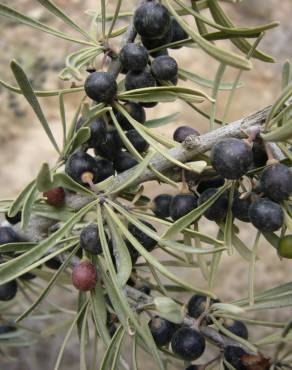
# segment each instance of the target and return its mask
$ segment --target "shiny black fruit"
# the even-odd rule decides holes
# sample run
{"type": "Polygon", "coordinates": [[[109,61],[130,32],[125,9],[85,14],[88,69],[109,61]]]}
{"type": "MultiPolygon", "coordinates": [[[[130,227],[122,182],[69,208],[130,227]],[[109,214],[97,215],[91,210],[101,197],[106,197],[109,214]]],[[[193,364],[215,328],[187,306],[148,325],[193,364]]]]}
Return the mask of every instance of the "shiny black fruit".
{"type": "MultiPolygon", "coordinates": [[[[132,102],[126,102],[123,107],[129,114],[133,119],[142,124],[144,124],[146,120],[146,114],[144,109],[140,104],[132,102]]],[[[116,112],[115,114],[118,121],[121,126],[124,130],[128,130],[133,129],[133,127],[126,117],[119,112],[116,112]]]]}
{"type": "Polygon", "coordinates": [[[240,198],[240,194],[239,194],[233,198],[232,211],[234,217],[244,222],[250,222],[249,211],[249,209],[252,203],[252,199],[251,195],[246,196],[248,197],[240,198]]]}
{"type": "Polygon", "coordinates": [[[102,248],[98,229],[97,224],[90,224],[83,228],[83,229],[80,234],[80,247],[89,253],[93,255],[97,255],[102,253],[102,248]]]}
{"type": "Polygon", "coordinates": [[[114,166],[115,170],[119,173],[123,172],[137,165],[138,163],[138,161],[129,153],[125,151],[120,151],[119,154],[117,154],[114,160],[114,166]]]}
{"type": "MultiPolygon", "coordinates": [[[[227,214],[228,208],[228,195],[225,191],[215,202],[212,203],[204,213],[204,215],[207,219],[218,222],[224,220],[227,214]]],[[[207,201],[218,192],[218,189],[214,188],[209,188],[204,191],[200,196],[198,200],[198,207],[207,201]]]]}
{"type": "MultiPolygon", "coordinates": [[[[189,37],[188,35],[176,20],[175,18],[172,18],[171,23],[172,34],[172,38],[171,42],[175,42],[184,40],[188,38],[189,37]]],[[[183,47],[181,46],[175,46],[173,47],[170,48],[177,49],[183,47]]]]}
{"type": "Polygon", "coordinates": [[[255,141],[254,141],[252,149],[253,153],[253,164],[255,168],[261,167],[265,166],[268,159],[267,153],[266,153],[264,145],[258,140],[257,140],[255,141]]]}
{"type": "MultiPolygon", "coordinates": [[[[199,294],[194,294],[190,299],[187,306],[189,316],[190,316],[196,319],[200,317],[206,310],[207,306],[207,297],[199,294]]],[[[219,300],[211,299],[210,302],[210,306],[215,303],[219,303],[219,300]]]]}
{"type": "Polygon", "coordinates": [[[143,70],[144,71],[138,72],[129,71],[126,76],[125,81],[125,89],[128,90],[132,90],[144,88],[155,87],[156,83],[155,79],[147,68],[143,70]]]}
{"type": "Polygon", "coordinates": [[[198,136],[200,135],[198,131],[195,129],[189,126],[180,126],[174,131],[173,135],[173,139],[178,142],[181,143],[189,136],[192,135],[198,136]]]}
{"type": "MultiPolygon", "coordinates": [[[[105,142],[106,136],[106,124],[104,120],[100,118],[98,118],[93,122],[89,125],[90,131],[90,137],[88,141],[87,140],[88,147],[93,148],[105,142]]],[[[78,130],[82,127],[83,121],[82,117],[77,123],[76,130],[78,130]]]]}
{"type": "Polygon", "coordinates": [[[149,327],[154,340],[157,346],[161,347],[167,345],[171,340],[171,339],[176,327],[173,323],[165,319],[158,316],[155,316],[149,323],[149,327]]]}
{"type": "Polygon", "coordinates": [[[268,199],[258,199],[252,203],[249,209],[249,215],[251,223],[259,230],[265,232],[271,232],[276,231],[281,228],[284,220],[284,216],[283,211],[280,205],[268,199]]]}
{"type": "Polygon", "coordinates": [[[206,344],[205,345],[205,340],[203,336],[197,331],[193,329],[186,327],[182,327],[176,331],[172,337],[171,342],[172,351],[179,357],[187,361],[193,361],[199,358],[204,353],[206,344]]]}
{"type": "Polygon", "coordinates": [[[9,217],[7,212],[5,215],[5,217],[8,222],[12,225],[14,225],[20,222],[21,220],[22,214],[23,213],[19,212],[14,216],[10,217],[10,215],[9,217]]]}
{"type": "MultiPolygon", "coordinates": [[[[152,251],[156,246],[157,245],[157,241],[153,239],[149,236],[147,235],[136,226],[132,224],[131,223],[128,227],[128,229],[131,233],[140,243],[148,252],[152,251]]],[[[143,224],[152,230],[156,233],[157,231],[154,227],[154,226],[149,223],[145,221],[142,221],[143,224]]]]}
{"type": "Polygon", "coordinates": [[[147,49],[142,45],[139,45],[135,43],[127,43],[122,49],[120,55],[120,60],[123,68],[128,71],[133,71],[137,72],[141,71],[147,66],[148,60],[149,58],[147,49]]]}
{"type": "Polygon", "coordinates": [[[127,137],[132,144],[139,153],[143,153],[144,152],[148,149],[149,145],[145,139],[134,129],[130,129],[126,134],[127,137]]]}
{"type": "Polygon", "coordinates": [[[218,188],[224,185],[225,181],[223,177],[219,176],[217,176],[205,180],[201,180],[198,185],[197,188],[197,192],[199,193],[203,193],[206,189],[213,188],[218,188]]]}
{"type": "MultiPolygon", "coordinates": [[[[243,356],[247,354],[246,353],[242,348],[233,346],[227,346],[224,351],[224,354],[225,360],[237,370],[248,370],[248,368],[243,364],[242,359],[243,356]]],[[[226,367],[225,365],[225,369],[229,369],[226,367]]]]}
{"type": "Polygon", "coordinates": [[[96,160],[88,154],[80,150],[72,154],[68,159],[65,166],[65,172],[74,180],[82,184],[83,183],[82,176],[86,173],[92,174],[93,180],[92,180],[95,184],[98,180],[98,170],[96,160]]]}
{"type": "Polygon", "coordinates": [[[186,193],[188,194],[179,194],[173,197],[173,198],[170,205],[170,215],[173,220],[177,220],[182,217],[184,216],[193,210],[197,207],[197,197],[190,193],[186,193]]]}
{"type": "Polygon", "coordinates": [[[153,199],[153,211],[155,215],[161,218],[166,218],[170,216],[170,205],[172,200],[172,196],[168,194],[160,194],[153,199]]]}
{"type": "Polygon", "coordinates": [[[134,25],[137,31],[141,36],[151,38],[155,38],[159,35],[162,36],[168,31],[170,27],[171,19],[168,11],[166,7],[160,4],[153,2],[146,2],[138,7],[134,15],[134,25]]]}
{"type": "Polygon", "coordinates": [[[11,281],[0,285],[0,301],[7,301],[11,300],[16,296],[17,290],[17,284],[16,280],[13,280],[11,281]]]}
{"type": "Polygon", "coordinates": [[[223,177],[227,179],[237,179],[244,175],[248,170],[253,160],[252,150],[250,146],[244,141],[239,139],[233,138],[228,138],[218,141],[212,148],[210,157],[213,168],[223,177]]]}
{"type": "Polygon", "coordinates": [[[122,142],[117,130],[114,129],[107,132],[106,135],[105,141],[101,144],[97,146],[95,146],[95,153],[99,155],[108,159],[108,160],[113,161],[113,159],[120,151],[122,147],[122,142]]]}
{"type": "Polygon", "coordinates": [[[62,263],[59,259],[55,257],[56,258],[51,258],[51,259],[45,262],[45,266],[53,270],[57,270],[61,267],[62,263]]]}
{"type": "Polygon", "coordinates": [[[95,101],[99,103],[111,103],[115,99],[117,92],[117,84],[115,79],[113,75],[109,72],[92,72],[87,78],[85,82],[84,87],[86,93],[88,97],[95,101]]]}
{"type": "Polygon", "coordinates": [[[247,340],[249,335],[248,330],[246,326],[243,322],[236,320],[226,320],[225,325],[224,323],[225,328],[229,330],[232,333],[242,338],[247,340]]]}
{"type": "Polygon", "coordinates": [[[153,76],[158,80],[170,80],[174,79],[177,75],[178,71],[178,67],[177,63],[175,59],[169,56],[160,56],[156,58],[155,58],[151,64],[151,71],[153,76]]]}
{"type": "Polygon", "coordinates": [[[98,178],[97,182],[100,182],[106,179],[111,176],[115,174],[113,163],[107,159],[103,159],[105,158],[97,160],[98,174],[98,178]]]}
{"type": "Polygon", "coordinates": [[[19,237],[14,230],[10,227],[5,226],[1,226],[0,229],[0,245],[11,243],[15,243],[20,241],[20,239],[19,237]]]}
{"type": "Polygon", "coordinates": [[[277,202],[280,202],[288,198],[292,193],[292,173],[290,168],[280,163],[276,163],[265,168],[262,174],[260,183],[261,189],[269,198],[277,202]]]}

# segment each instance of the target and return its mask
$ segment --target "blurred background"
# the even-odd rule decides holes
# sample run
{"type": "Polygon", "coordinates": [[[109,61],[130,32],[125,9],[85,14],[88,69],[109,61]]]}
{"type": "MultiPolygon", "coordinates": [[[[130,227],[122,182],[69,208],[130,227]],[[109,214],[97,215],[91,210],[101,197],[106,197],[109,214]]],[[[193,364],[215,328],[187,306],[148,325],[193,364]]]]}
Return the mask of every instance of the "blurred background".
{"type": "MultiPolygon", "coordinates": [[[[253,71],[243,74],[241,80],[246,86],[237,91],[228,119],[232,121],[271,104],[278,95],[281,87],[281,72],[284,61],[292,58],[291,0],[243,0],[240,5],[223,4],[235,24],[246,26],[257,25],[274,20],[280,21],[280,27],[269,31],[261,43],[261,49],[274,56],[277,61],[274,65],[253,60],[253,71]]],[[[11,93],[0,87],[0,164],[1,168],[0,185],[0,198],[12,198],[37,174],[42,162],[54,163],[56,155],[37,120],[22,97],[11,93]]],[[[16,85],[8,66],[12,57],[19,61],[29,76],[35,89],[40,90],[56,89],[71,84],[59,81],[57,75],[64,66],[65,57],[76,49],[76,45],[18,24],[1,17],[0,24],[0,78],[16,85]]],[[[15,350],[18,359],[13,363],[5,363],[6,370],[21,370],[52,369],[64,334],[40,339],[38,343],[29,348],[15,350]]],[[[225,301],[245,296],[247,292],[247,263],[236,253],[232,256],[223,258],[216,283],[216,293],[225,301]]],[[[256,271],[256,290],[262,290],[290,280],[291,272],[291,263],[279,260],[274,249],[262,240],[259,251],[260,257],[256,271]]],[[[160,104],[157,108],[147,110],[147,118],[157,118],[175,112],[181,112],[177,122],[163,127],[159,130],[170,137],[177,125],[186,124],[195,127],[202,133],[208,131],[209,122],[192,110],[181,101],[169,104],[160,104]]],[[[198,49],[184,48],[171,52],[181,67],[209,79],[214,79],[218,64],[198,49]]],[[[67,27],[42,8],[36,0],[2,0],[2,2],[54,27],[68,32],[67,27]]],[[[100,1],[92,0],[76,1],[55,0],[56,4],[62,8],[82,25],[87,28],[91,19],[84,12],[88,9],[96,9],[100,1]]],[[[48,120],[57,138],[61,138],[61,126],[57,98],[47,98],[40,100],[48,120]]],[[[78,347],[75,336],[71,342],[61,367],[62,370],[79,369],[79,358],[78,347]]],[[[278,310],[252,316],[283,321],[291,318],[291,310],[278,310]]],[[[184,271],[184,278],[201,287],[206,287],[199,271],[184,271]]],[[[66,109],[69,120],[73,115],[80,96],[74,94],[66,97],[66,109]]],[[[255,232],[242,223],[237,223],[241,230],[242,239],[251,247],[255,232]]],[[[220,116],[225,108],[227,93],[222,92],[219,99],[217,115],[220,116]]],[[[224,77],[224,82],[233,82],[236,71],[228,67],[224,77]]],[[[252,336],[256,338],[269,331],[258,328],[252,328],[252,336]]],[[[214,227],[202,221],[204,231],[214,233],[214,227]]],[[[124,8],[129,10],[138,2],[126,0],[124,8]]],[[[109,0],[107,8],[109,13],[114,9],[115,1],[109,0]]],[[[74,307],[75,297],[63,303],[68,307],[74,307]]],[[[153,187],[149,183],[146,188],[147,195],[153,195],[153,187]]],[[[41,325],[32,324],[36,331],[41,325]]],[[[174,192],[167,187],[160,190],[174,192]]],[[[199,107],[208,110],[208,104],[199,107]]],[[[221,46],[230,47],[230,45],[223,42],[221,46]]],[[[193,88],[202,88],[193,84],[193,88]]]]}

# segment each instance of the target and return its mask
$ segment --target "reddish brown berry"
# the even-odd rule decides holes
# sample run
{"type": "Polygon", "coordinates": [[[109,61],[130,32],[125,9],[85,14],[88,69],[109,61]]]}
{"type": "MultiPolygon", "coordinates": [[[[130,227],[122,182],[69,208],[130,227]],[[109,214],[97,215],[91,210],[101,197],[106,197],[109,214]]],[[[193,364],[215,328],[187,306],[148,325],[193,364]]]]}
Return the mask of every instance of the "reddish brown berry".
{"type": "Polygon", "coordinates": [[[95,266],[89,261],[82,261],[80,264],[75,267],[74,268],[72,274],[72,280],[73,284],[76,288],[77,289],[81,291],[88,291],[94,288],[96,284],[97,280],[97,271],[95,266]]]}
{"type": "Polygon", "coordinates": [[[43,193],[43,194],[46,199],[47,203],[53,206],[59,206],[63,205],[65,198],[65,192],[63,188],[61,187],[57,187],[59,188],[54,188],[49,190],[49,191],[43,193]]]}

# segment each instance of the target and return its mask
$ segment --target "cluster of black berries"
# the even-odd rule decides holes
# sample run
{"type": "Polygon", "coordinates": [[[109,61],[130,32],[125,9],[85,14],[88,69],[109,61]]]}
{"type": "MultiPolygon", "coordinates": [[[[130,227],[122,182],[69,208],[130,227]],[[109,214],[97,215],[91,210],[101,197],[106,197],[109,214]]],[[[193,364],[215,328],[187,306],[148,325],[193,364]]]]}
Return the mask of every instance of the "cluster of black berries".
{"type": "MultiPolygon", "coordinates": [[[[117,131],[111,122],[106,123],[103,119],[99,118],[90,124],[90,137],[84,147],[80,148],[69,157],[66,163],[65,170],[68,175],[81,184],[88,183],[88,177],[94,184],[102,181],[115,174],[129,169],[138,163],[136,159],[126,149],[117,131]],[[87,153],[87,149],[94,149],[95,157],[87,153]]],[[[133,146],[140,154],[147,150],[149,145],[144,139],[131,125],[125,117],[116,111],[116,117],[119,123],[126,133],[127,138],[133,146]]],[[[126,110],[134,119],[143,124],[146,119],[145,111],[139,104],[133,103],[127,103],[123,106],[126,110]]],[[[77,124],[77,131],[83,126],[84,120],[80,119],[77,124]]]]}
{"type": "MultiPolygon", "coordinates": [[[[236,194],[232,207],[233,215],[239,219],[246,222],[250,222],[259,230],[263,232],[271,232],[276,231],[282,226],[284,218],[283,211],[279,203],[289,198],[292,193],[292,174],[290,169],[283,164],[276,162],[265,167],[261,174],[258,190],[256,188],[258,194],[249,193],[244,195],[236,194]]],[[[229,138],[218,141],[213,147],[211,151],[211,164],[218,174],[225,179],[237,180],[247,173],[250,169],[259,166],[265,165],[266,158],[257,141],[252,145],[247,141],[234,138],[229,138]],[[255,150],[252,149],[255,144],[255,150]]]]}
{"type": "MultiPolygon", "coordinates": [[[[159,316],[154,316],[148,324],[154,340],[158,347],[164,347],[170,344],[173,352],[176,356],[186,361],[194,361],[201,357],[205,350],[206,345],[204,336],[199,332],[201,331],[197,328],[190,327],[183,323],[181,324],[175,324],[159,316]]],[[[187,311],[188,317],[201,321],[200,325],[211,325],[213,324],[211,320],[208,316],[207,297],[197,294],[192,296],[187,305],[187,311]]],[[[240,321],[230,320],[226,320],[223,324],[226,329],[233,334],[244,339],[248,340],[248,330],[245,324],[240,321]]],[[[187,370],[199,369],[199,365],[191,365],[187,370]]],[[[220,300],[210,299],[209,307],[216,303],[220,300]]],[[[230,360],[230,355],[227,359],[230,360]]]]}

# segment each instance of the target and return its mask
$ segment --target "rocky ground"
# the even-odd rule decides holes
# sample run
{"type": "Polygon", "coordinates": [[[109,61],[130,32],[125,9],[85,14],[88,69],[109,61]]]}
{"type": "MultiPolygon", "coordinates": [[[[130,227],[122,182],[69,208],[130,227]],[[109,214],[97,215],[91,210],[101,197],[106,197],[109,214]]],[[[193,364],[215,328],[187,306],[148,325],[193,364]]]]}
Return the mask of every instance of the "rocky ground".
{"type": "MultiPolygon", "coordinates": [[[[246,73],[241,77],[246,86],[238,91],[228,118],[234,120],[272,103],[280,91],[281,77],[281,68],[284,61],[291,58],[292,27],[290,18],[292,7],[290,0],[283,0],[279,3],[275,0],[245,0],[239,6],[227,5],[230,15],[235,22],[241,25],[255,25],[276,19],[282,24],[277,29],[269,32],[261,44],[263,49],[277,58],[277,64],[265,64],[255,61],[253,71],[246,73]]],[[[0,127],[0,190],[1,198],[13,197],[38,171],[42,162],[54,163],[55,153],[38,123],[23,99],[14,96],[1,89],[0,94],[1,104],[0,127]]],[[[2,52],[0,59],[0,78],[13,82],[9,67],[9,60],[15,58],[20,61],[30,75],[36,88],[47,89],[65,85],[57,81],[57,72],[62,68],[64,57],[74,50],[71,44],[22,26],[1,19],[0,28],[0,44],[2,52]]],[[[232,256],[224,258],[218,275],[216,293],[224,300],[235,299],[246,294],[248,265],[236,253],[232,256]]],[[[52,369],[63,335],[40,340],[38,344],[28,349],[18,350],[18,362],[6,365],[6,370],[35,370],[41,367],[45,370],[52,369]]],[[[262,241],[259,252],[261,259],[257,265],[256,275],[257,281],[256,289],[261,290],[288,281],[292,263],[279,261],[273,248],[262,241]]],[[[213,80],[218,65],[212,61],[200,50],[186,48],[172,53],[182,67],[213,80]]],[[[191,125],[203,132],[208,131],[208,123],[179,100],[176,104],[162,104],[157,108],[148,111],[148,118],[158,117],[177,111],[181,113],[177,123],[191,125]]],[[[10,0],[5,3],[26,11],[25,12],[64,30],[69,30],[41,9],[36,1],[28,0],[10,0]]],[[[65,0],[55,0],[57,4],[65,9],[82,24],[86,25],[88,17],[83,15],[84,9],[93,9],[99,2],[88,0],[82,2],[71,0],[69,9],[65,0]]],[[[52,128],[59,139],[61,128],[57,103],[54,98],[42,99],[42,104],[52,128]]],[[[79,369],[77,343],[72,340],[62,370],[79,369]]],[[[266,317],[275,320],[284,320],[291,317],[291,310],[267,312],[266,317]]],[[[183,277],[191,282],[196,281],[197,286],[204,286],[201,275],[196,271],[187,271],[183,277]]],[[[252,242],[250,236],[254,231],[240,223],[243,238],[249,246],[252,242]]],[[[76,102],[75,98],[67,98],[68,118],[72,117],[76,102]]],[[[227,93],[221,93],[218,106],[218,115],[222,114],[226,101],[227,93]]],[[[224,80],[230,82],[234,80],[234,70],[228,68],[224,80]]],[[[163,133],[171,136],[176,125],[161,128],[163,133]]],[[[214,232],[212,225],[204,226],[205,231],[214,232]]],[[[262,332],[257,328],[252,334],[257,338],[262,332]]],[[[151,196],[153,187],[149,185],[146,190],[151,196]]],[[[68,308],[72,302],[63,302],[68,308]]],[[[109,8],[113,5],[115,1],[109,1],[109,8]]]]}

